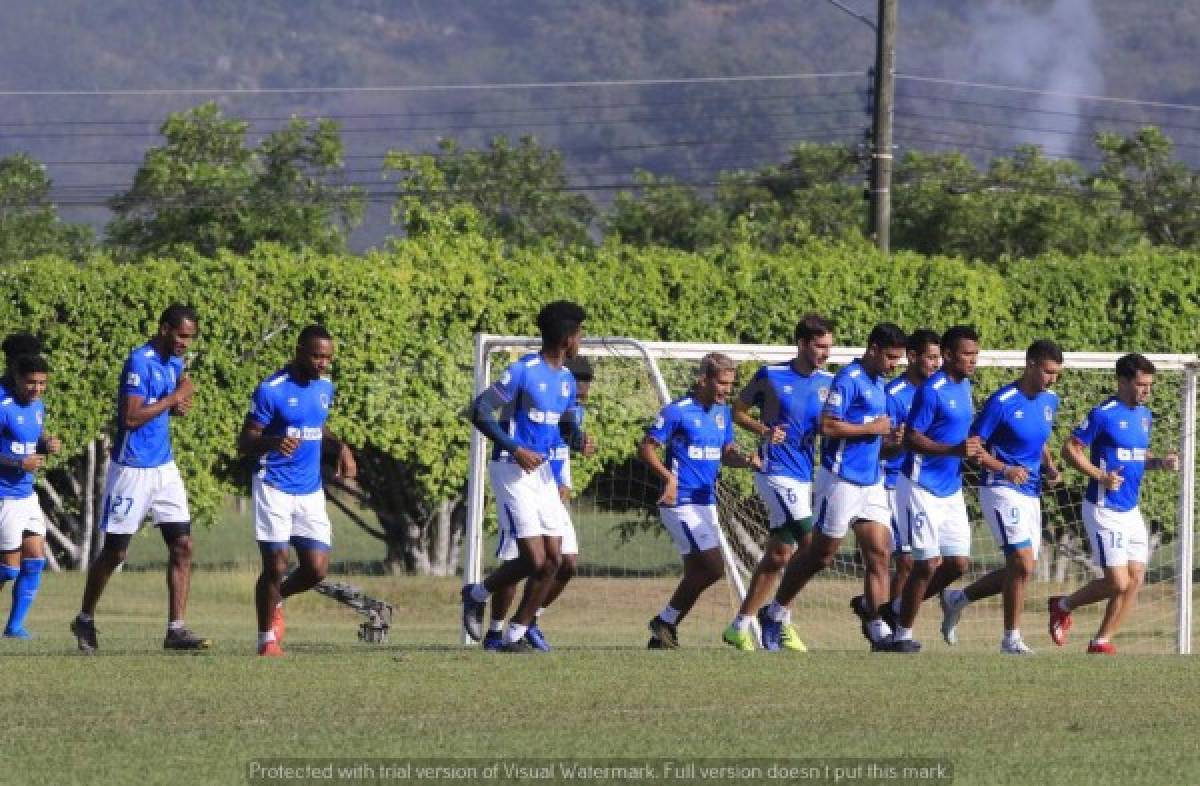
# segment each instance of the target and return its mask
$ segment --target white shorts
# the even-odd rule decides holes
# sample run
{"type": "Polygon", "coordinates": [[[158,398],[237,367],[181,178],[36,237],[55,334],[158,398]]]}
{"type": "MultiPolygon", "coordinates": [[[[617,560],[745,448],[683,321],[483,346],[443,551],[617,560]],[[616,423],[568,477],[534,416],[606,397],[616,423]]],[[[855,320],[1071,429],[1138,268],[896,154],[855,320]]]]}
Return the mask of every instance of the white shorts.
{"type": "Polygon", "coordinates": [[[852,525],[857,521],[872,521],[888,528],[891,514],[888,505],[888,498],[882,480],[871,486],[862,486],[843,480],[821,467],[817,473],[814,485],[814,506],[816,510],[815,530],[830,538],[844,538],[852,525]]]}
{"type": "MultiPolygon", "coordinates": [[[[501,526],[496,552],[497,558],[504,562],[516,559],[519,555],[518,538],[511,530],[506,531],[505,527],[501,526]]],[[[573,524],[568,520],[561,536],[560,553],[564,555],[579,555],[577,536],[573,524]]]]}
{"type": "Polygon", "coordinates": [[[46,523],[36,493],[23,498],[8,498],[0,499],[0,551],[11,551],[20,549],[25,532],[30,532],[44,537],[46,532],[46,523]]]}
{"type": "Polygon", "coordinates": [[[912,554],[912,547],[908,540],[906,527],[901,527],[899,523],[904,512],[898,507],[896,488],[886,489],[889,508],[891,515],[889,524],[892,536],[892,555],[912,554]]]}
{"type": "Polygon", "coordinates": [[[989,526],[997,544],[1007,554],[1020,548],[1030,548],[1036,561],[1040,546],[1042,525],[1040,498],[1026,495],[1006,486],[981,487],[979,491],[982,514],[989,526]]]}
{"type": "Polygon", "coordinates": [[[107,533],[120,534],[135,534],[148,513],[152,516],[155,525],[190,522],[191,518],[185,487],[176,464],[172,461],[154,468],[138,468],[124,466],[111,461],[106,475],[104,508],[101,529],[107,533]]]}
{"type": "Polygon", "coordinates": [[[966,557],[970,555],[971,531],[965,501],[961,490],[945,497],[938,497],[901,474],[897,481],[896,496],[901,509],[899,527],[904,532],[911,548],[914,559],[923,561],[939,557],[966,557]]]}
{"type": "Polygon", "coordinates": [[[513,532],[518,539],[542,536],[563,537],[570,522],[569,515],[561,497],[549,463],[544,462],[531,472],[525,472],[516,462],[492,461],[489,465],[489,476],[496,499],[498,516],[502,531],[513,532]]]}
{"type": "Polygon", "coordinates": [[[661,519],[665,527],[670,534],[681,556],[720,548],[717,505],[680,505],[673,507],[660,506],[659,510],[661,519]]]}
{"type": "Polygon", "coordinates": [[[326,506],[325,496],[322,488],[309,494],[297,495],[274,488],[255,476],[252,483],[255,537],[257,542],[286,547],[290,542],[300,547],[330,551],[332,544],[332,529],[326,506]]]}
{"type": "Polygon", "coordinates": [[[1143,517],[1138,508],[1120,512],[1098,507],[1085,499],[1082,512],[1094,563],[1100,568],[1123,566],[1131,562],[1147,565],[1149,556],[1149,546],[1148,532],[1143,517]]]}
{"type": "Polygon", "coordinates": [[[769,527],[776,530],[789,520],[798,523],[812,516],[812,483],[784,476],[755,473],[753,477],[755,487],[768,512],[769,527]]]}

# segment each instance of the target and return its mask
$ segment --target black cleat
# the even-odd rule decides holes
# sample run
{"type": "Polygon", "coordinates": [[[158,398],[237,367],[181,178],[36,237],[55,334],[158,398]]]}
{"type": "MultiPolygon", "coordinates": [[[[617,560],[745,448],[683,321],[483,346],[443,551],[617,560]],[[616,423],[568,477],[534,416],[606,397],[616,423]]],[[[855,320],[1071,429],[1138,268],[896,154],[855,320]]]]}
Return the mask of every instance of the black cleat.
{"type": "Polygon", "coordinates": [[[652,636],[649,648],[656,649],[674,649],[679,648],[678,634],[676,626],[663,621],[658,615],[650,620],[648,626],[652,636]],[[658,645],[653,645],[656,640],[658,645]]]}
{"type": "Polygon", "coordinates": [[[868,628],[868,623],[872,620],[865,610],[865,597],[862,595],[857,595],[850,599],[850,610],[859,618],[862,637],[863,636],[870,644],[871,640],[868,628]]]}
{"type": "Polygon", "coordinates": [[[484,635],[484,614],[487,603],[474,600],[471,594],[471,590],[474,585],[469,584],[462,587],[461,598],[463,607],[462,616],[463,629],[469,638],[476,642],[481,641],[484,635]]]}
{"type": "Polygon", "coordinates": [[[899,640],[889,638],[880,643],[878,651],[891,653],[916,654],[921,651],[921,643],[912,639],[905,639],[899,640]]]}
{"type": "Polygon", "coordinates": [[[168,630],[163,643],[163,647],[168,650],[189,651],[207,650],[212,647],[212,641],[207,638],[197,636],[187,628],[183,628],[175,630],[168,630]]]}
{"type": "Polygon", "coordinates": [[[535,654],[539,651],[523,637],[513,642],[505,642],[498,651],[511,654],[535,654]]]}
{"type": "Polygon", "coordinates": [[[93,620],[85,621],[78,616],[70,622],[70,630],[76,637],[79,651],[86,655],[95,655],[98,649],[97,630],[93,620]]]}
{"type": "Polygon", "coordinates": [[[899,617],[894,610],[890,601],[888,601],[879,608],[879,614],[881,619],[886,623],[890,630],[894,630],[898,627],[899,617]]]}

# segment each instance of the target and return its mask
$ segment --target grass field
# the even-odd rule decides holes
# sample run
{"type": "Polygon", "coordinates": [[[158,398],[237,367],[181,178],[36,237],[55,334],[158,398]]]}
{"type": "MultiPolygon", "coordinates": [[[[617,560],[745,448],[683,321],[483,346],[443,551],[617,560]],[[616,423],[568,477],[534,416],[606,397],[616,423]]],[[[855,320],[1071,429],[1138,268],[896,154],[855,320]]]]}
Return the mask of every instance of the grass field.
{"type": "Polygon", "coordinates": [[[164,592],[159,571],[127,571],[115,577],[97,615],[103,653],[93,659],[77,655],[66,624],[77,607],[81,576],[49,575],[29,623],[35,642],[0,641],[0,676],[5,704],[0,780],[6,783],[245,783],[249,760],[268,756],[359,759],[569,757],[875,760],[922,756],[950,763],[957,783],[1180,783],[1193,781],[1200,765],[1193,734],[1200,722],[1200,664],[1193,658],[1148,655],[1098,659],[1061,651],[1024,659],[1006,659],[988,650],[960,654],[931,641],[935,655],[910,658],[867,655],[842,610],[808,618],[812,644],[828,642],[825,650],[797,657],[734,653],[715,644],[729,601],[715,589],[682,629],[686,651],[646,652],[643,623],[664,599],[670,580],[581,580],[544,622],[557,652],[521,659],[457,646],[457,579],[356,577],[365,590],[397,604],[396,628],[390,645],[365,645],[354,640],[358,617],[330,600],[312,594],[289,601],[287,659],[255,659],[250,601],[254,576],[248,571],[203,571],[194,578],[190,623],[217,643],[203,655],[166,654],[161,650],[164,592]]]}

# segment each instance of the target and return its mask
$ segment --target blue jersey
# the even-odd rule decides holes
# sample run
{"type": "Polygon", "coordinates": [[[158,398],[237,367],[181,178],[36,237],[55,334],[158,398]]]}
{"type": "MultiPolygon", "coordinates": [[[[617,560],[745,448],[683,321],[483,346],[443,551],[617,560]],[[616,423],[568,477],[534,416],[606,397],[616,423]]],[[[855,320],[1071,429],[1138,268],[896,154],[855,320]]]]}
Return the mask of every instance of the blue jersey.
{"type": "MultiPolygon", "coordinates": [[[[917,390],[906,423],[907,429],[919,432],[931,440],[944,445],[958,445],[968,438],[974,412],[970,382],[967,378],[955,383],[945,371],[937,371],[917,390]]],[[[911,481],[939,498],[949,496],[961,490],[961,458],[955,454],[934,456],[911,451],[905,460],[903,472],[911,481]]]]}
{"type": "MultiPolygon", "coordinates": [[[[556,368],[546,363],[540,354],[532,353],[524,356],[510,366],[491,388],[505,403],[501,425],[518,446],[549,458],[562,440],[559,425],[563,415],[575,402],[576,383],[573,375],[565,366],[556,368]]],[[[493,450],[493,459],[509,460],[508,452],[498,445],[493,450]]]]}
{"type": "Polygon", "coordinates": [[[295,495],[309,494],[321,490],[321,450],[323,430],[334,395],[334,386],[330,380],[323,378],[301,383],[294,378],[288,366],[261,382],[253,394],[249,418],[263,427],[263,435],[298,438],[301,442],[290,457],[272,450],[261,457],[259,477],[264,483],[283,492],[295,495]]]}
{"type": "Polygon", "coordinates": [[[173,460],[169,429],[170,411],[165,411],[136,429],[126,429],[123,425],[123,409],[126,396],[141,396],[144,405],[154,404],[174,392],[183,374],[183,360],[173,355],[163,358],[150,342],[131,352],[123,367],[117,398],[116,435],[111,455],[113,461],[127,467],[145,468],[158,467],[173,460]]]}
{"type": "Polygon", "coordinates": [[[764,474],[787,477],[806,482],[812,481],[816,439],[821,411],[830,389],[833,377],[829,372],[817,369],[807,375],[796,372],[790,363],[762,366],[738,397],[745,404],[759,407],[761,422],[768,427],[784,426],[787,438],[777,445],[766,440],[760,448],[764,474]]]}
{"type": "MultiPolygon", "coordinates": [[[[883,377],[869,375],[863,367],[858,359],[842,368],[834,378],[822,412],[850,424],[857,425],[872,422],[887,415],[886,394],[883,377]]],[[[859,485],[873,485],[881,479],[880,455],[883,437],[874,435],[843,438],[822,438],[821,461],[825,469],[843,479],[859,485]]]]}
{"type": "MultiPolygon", "coordinates": [[[[556,483],[561,486],[565,485],[564,480],[564,469],[570,462],[570,448],[566,440],[562,435],[560,430],[558,442],[549,457],[549,461],[556,483]]],[[[585,407],[581,404],[575,403],[563,417],[572,417],[578,428],[582,430],[585,411],[585,407]]]]}
{"type": "Polygon", "coordinates": [[[1131,510],[1137,506],[1150,442],[1152,414],[1144,405],[1130,407],[1113,397],[1091,411],[1071,434],[1084,445],[1090,447],[1090,460],[1096,467],[1106,472],[1120,469],[1123,482],[1118,490],[1111,492],[1093,478],[1087,486],[1086,499],[1097,506],[1119,512],[1131,510]]]}
{"type": "Polygon", "coordinates": [[[724,404],[714,404],[706,409],[689,396],[675,401],[663,408],[653,425],[645,430],[648,436],[666,447],[668,458],[667,466],[677,477],[677,505],[716,505],[715,487],[725,447],[734,441],[731,408],[724,404]]]}
{"type": "Polygon", "coordinates": [[[1028,496],[1036,496],[1040,493],[1042,451],[1052,432],[1059,403],[1058,395],[1051,391],[1044,391],[1031,398],[1023,394],[1015,382],[1002,387],[990,396],[971,427],[971,434],[981,437],[986,451],[1007,465],[1022,466],[1028,471],[1028,478],[1023,485],[1017,486],[1006,480],[1001,473],[985,472],[982,484],[986,486],[1008,486],[1028,496]]]}
{"type": "MultiPolygon", "coordinates": [[[[884,389],[887,394],[887,415],[893,424],[906,423],[917,388],[903,375],[888,382],[884,389]]],[[[895,488],[897,479],[908,455],[907,451],[901,450],[891,457],[883,460],[884,482],[886,488],[891,489],[895,488]]]]}
{"type": "MultiPolygon", "coordinates": [[[[42,434],[44,415],[44,406],[40,399],[23,405],[5,391],[0,390],[0,442],[0,456],[18,461],[35,454],[42,434]]],[[[5,465],[0,467],[0,499],[23,499],[33,494],[34,474],[18,467],[5,465]]]]}

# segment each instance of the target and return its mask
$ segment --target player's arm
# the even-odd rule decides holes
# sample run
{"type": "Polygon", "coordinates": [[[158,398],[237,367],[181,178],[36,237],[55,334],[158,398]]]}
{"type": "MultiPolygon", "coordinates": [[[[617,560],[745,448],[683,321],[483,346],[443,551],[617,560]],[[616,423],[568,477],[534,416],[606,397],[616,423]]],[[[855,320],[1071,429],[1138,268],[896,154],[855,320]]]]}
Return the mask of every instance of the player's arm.
{"type": "Polygon", "coordinates": [[[1063,460],[1069,465],[1089,478],[1096,481],[1107,489],[1115,491],[1122,485],[1121,466],[1106,472],[1093,463],[1087,453],[1087,445],[1078,437],[1073,434],[1064,444],[1061,452],[1063,460]]]}
{"type": "Polygon", "coordinates": [[[125,429],[134,430],[153,420],[165,412],[179,408],[183,412],[190,408],[191,400],[194,389],[190,377],[183,376],[174,391],[151,404],[147,404],[145,393],[127,384],[122,387],[121,408],[122,425],[125,429]]]}
{"type": "Polygon", "coordinates": [[[512,457],[524,471],[531,472],[544,461],[544,457],[531,450],[519,446],[501,425],[495,414],[510,406],[519,392],[520,364],[514,364],[497,383],[481,393],[473,400],[471,410],[471,422],[483,435],[497,444],[512,457]]]}
{"type": "Polygon", "coordinates": [[[659,453],[663,445],[654,436],[647,434],[643,439],[639,447],[638,456],[663,483],[663,491],[658,501],[659,505],[674,505],[677,495],[677,476],[662,463],[659,453]]]}
{"type": "Polygon", "coordinates": [[[829,412],[824,412],[821,417],[819,429],[822,436],[837,439],[852,437],[877,436],[888,435],[891,431],[890,417],[882,416],[863,424],[852,424],[829,412]]]}
{"type": "Polygon", "coordinates": [[[1174,452],[1170,452],[1163,457],[1159,457],[1147,452],[1146,469],[1149,471],[1167,471],[1174,472],[1179,470],[1180,466],[1180,461],[1178,453],[1174,452]]]}
{"type": "Polygon", "coordinates": [[[266,426],[260,422],[252,414],[247,416],[238,440],[238,450],[244,454],[253,457],[258,457],[270,452],[278,452],[285,456],[289,456],[293,454],[300,443],[299,438],[276,435],[268,435],[264,433],[266,426]]]}
{"type": "Polygon", "coordinates": [[[36,453],[51,455],[59,453],[62,448],[62,442],[58,437],[50,435],[44,435],[38,438],[36,453]]]}
{"type": "Polygon", "coordinates": [[[1043,445],[1041,456],[1042,476],[1049,484],[1057,484],[1061,478],[1061,473],[1058,467],[1048,442],[1043,445]]]}
{"type": "Polygon", "coordinates": [[[736,444],[731,442],[727,444],[723,447],[721,461],[723,465],[732,468],[762,469],[762,465],[761,458],[756,454],[748,454],[743,452],[736,444]]]}
{"type": "Polygon", "coordinates": [[[576,406],[570,406],[565,411],[559,422],[559,428],[560,434],[571,450],[579,452],[586,457],[594,455],[596,448],[594,440],[582,428],[577,412],[576,406]]]}
{"type": "Polygon", "coordinates": [[[322,426],[322,452],[326,455],[334,457],[336,462],[335,477],[348,480],[356,478],[357,472],[356,462],[352,450],[348,444],[334,435],[326,424],[322,426]]]}

